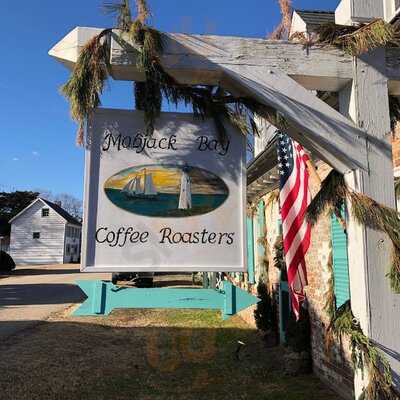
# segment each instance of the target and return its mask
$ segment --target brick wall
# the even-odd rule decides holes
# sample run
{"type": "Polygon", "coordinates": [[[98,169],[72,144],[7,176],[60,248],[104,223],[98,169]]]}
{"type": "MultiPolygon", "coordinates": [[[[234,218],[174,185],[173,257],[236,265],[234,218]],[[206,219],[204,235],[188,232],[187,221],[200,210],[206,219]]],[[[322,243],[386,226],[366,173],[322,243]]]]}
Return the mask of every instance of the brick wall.
{"type": "MultiPolygon", "coordinates": [[[[328,357],[325,350],[325,331],[330,322],[328,314],[325,310],[326,304],[326,294],[329,289],[328,282],[330,277],[330,273],[328,267],[328,263],[331,251],[331,235],[330,231],[331,227],[330,217],[326,215],[320,218],[317,224],[313,227],[311,245],[306,257],[308,280],[308,285],[306,289],[311,325],[311,339],[313,366],[314,372],[322,380],[336,391],[340,393],[343,397],[352,398],[353,384],[353,374],[350,364],[350,357],[348,345],[340,346],[339,342],[333,346],[333,350],[328,357]]],[[[319,163],[318,168],[318,174],[322,180],[327,176],[331,169],[327,164],[319,163]]],[[[317,193],[318,185],[312,181],[310,186],[313,196],[317,193]]]]}
{"type": "MultiPolygon", "coordinates": [[[[325,330],[329,323],[329,317],[325,310],[326,296],[330,274],[328,268],[328,262],[331,250],[330,227],[330,216],[323,216],[313,228],[311,245],[306,259],[309,284],[306,289],[311,323],[311,337],[313,368],[315,373],[322,380],[345,398],[352,398],[353,382],[353,374],[350,365],[349,347],[346,343],[342,345],[335,343],[331,356],[327,356],[325,350],[325,330]]],[[[276,294],[279,290],[280,272],[274,265],[275,252],[274,248],[279,232],[278,220],[279,216],[279,208],[278,203],[269,201],[269,194],[262,199],[266,205],[265,209],[267,258],[268,262],[268,277],[271,290],[276,294]]],[[[231,278],[235,284],[256,294],[256,285],[252,285],[247,282],[247,274],[241,275],[237,274],[231,278]]],[[[255,271],[256,283],[262,274],[266,272],[266,266],[262,263],[257,254],[257,237],[255,237],[255,271]]],[[[240,313],[241,317],[251,325],[255,325],[254,316],[254,306],[240,313]]],[[[317,168],[321,181],[327,176],[331,169],[327,164],[319,163],[317,168]]],[[[311,180],[310,188],[314,197],[318,189],[318,183],[311,180]]]]}

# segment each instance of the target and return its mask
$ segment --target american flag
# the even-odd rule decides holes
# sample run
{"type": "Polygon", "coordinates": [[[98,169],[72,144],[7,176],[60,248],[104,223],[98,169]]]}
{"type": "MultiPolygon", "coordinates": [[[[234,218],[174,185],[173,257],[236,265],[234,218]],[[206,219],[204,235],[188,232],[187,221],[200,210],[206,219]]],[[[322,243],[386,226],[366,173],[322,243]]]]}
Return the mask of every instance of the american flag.
{"type": "Polygon", "coordinates": [[[311,200],[311,196],[308,185],[309,175],[306,164],[309,160],[308,156],[301,145],[283,133],[278,132],[278,169],[280,176],[280,203],[282,223],[283,240],[288,276],[288,284],[290,291],[292,308],[297,320],[299,317],[301,304],[305,297],[304,292],[304,288],[307,284],[307,276],[305,260],[305,256],[309,248],[311,233],[311,225],[305,220],[305,214],[308,206],[311,200]]]}

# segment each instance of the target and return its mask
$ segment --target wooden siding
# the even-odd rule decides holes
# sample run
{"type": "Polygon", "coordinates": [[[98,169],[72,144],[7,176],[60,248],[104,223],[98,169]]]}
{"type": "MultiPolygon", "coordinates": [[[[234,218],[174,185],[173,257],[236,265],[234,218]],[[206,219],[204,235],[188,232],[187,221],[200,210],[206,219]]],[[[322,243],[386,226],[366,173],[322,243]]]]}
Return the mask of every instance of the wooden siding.
{"type": "Polygon", "coordinates": [[[78,262],[80,257],[81,245],[81,226],[69,224],[66,225],[65,236],[65,240],[64,255],[63,262],[66,263],[74,262],[78,262]],[[76,249],[76,251],[72,251],[72,249],[76,249]]]}
{"type": "Polygon", "coordinates": [[[41,201],[37,201],[17,218],[11,223],[11,230],[10,253],[17,265],[30,264],[40,264],[63,263],[64,244],[65,220],[51,208],[45,205],[41,201]],[[42,208],[49,208],[49,217],[42,217],[41,212],[42,208]],[[40,239],[33,239],[32,232],[40,232],[40,239]]]}

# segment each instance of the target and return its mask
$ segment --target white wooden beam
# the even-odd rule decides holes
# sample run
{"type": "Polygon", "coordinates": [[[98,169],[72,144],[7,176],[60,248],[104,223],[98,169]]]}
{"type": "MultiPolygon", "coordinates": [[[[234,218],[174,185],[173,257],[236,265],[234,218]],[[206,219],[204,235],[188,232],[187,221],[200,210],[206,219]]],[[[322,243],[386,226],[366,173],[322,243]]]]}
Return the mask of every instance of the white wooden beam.
{"type": "MultiPolygon", "coordinates": [[[[279,70],[259,67],[239,66],[224,66],[225,76],[221,85],[236,94],[250,96],[258,101],[279,111],[290,123],[288,133],[302,144],[310,151],[339,171],[345,173],[352,169],[360,169],[368,170],[367,154],[365,146],[365,132],[358,128],[348,119],[332,108],[279,70]]],[[[387,144],[376,142],[371,142],[372,150],[375,154],[390,157],[391,149],[387,144]]]]}
{"type": "MultiPolygon", "coordinates": [[[[291,124],[290,134],[321,158],[343,173],[356,168],[368,170],[365,146],[361,145],[364,139],[365,133],[354,126],[351,122],[286,75],[288,71],[284,64],[278,69],[264,66],[259,64],[276,65],[267,61],[270,55],[265,49],[266,40],[251,41],[253,49],[250,54],[249,42],[243,39],[227,38],[207,38],[185,35],[175,35],[167,47],[174,57],[164,56],[163,63],[168,71],[180,81],[184,75],[183,64],[187,67],[187,75],[199,83],[209,82],[207,76],[216,78],[231,90],[253,96],[260,102],[276,109],[283,114],[291,124]]],[[[119,46],[130,46],[131,50],[123,49],[117,58],[114,50],[111,62],[119,67],[128,66],[127,70],[137,71],[133,65],[135,50],[126,41],[120,40],[113,35],[113,41],[119,40],[119,46]]],[[[379,143],[372,143],[373,150],[377,155],[390,153],[390,147],[379,143]]],[[[302,59],[291,59],[290,52],[278,57],[290,57],[292,69],[302,64],[302,59]]],[[[321,65],[321,59],[313,59],[313,65],[321,65]]],[[[275,62],[280,44],[275,44],[275,62]]],[[[286,44],[288,49],[299,48],[294,44],[286,44]]],[[[88,34],[82,35],[78,33],[78,39],[84,36],[86,41],[88,34]]],[[[111,44],[113,50],[118,44],[111,44]]],[[[331,72],[338,69],[331,66],[331,72]]],[[[85,42],[81,41],[77,44],[80,46],[85,42]]],[[[51,50],[52,55],[58,52],[51,50]]]]}
{"type": "MultiPolygon", "coordinates": [[[[307,88],[328,91],[336,91],[347,84],[352,79],[351,58],[336,48],[331,48],[316,46],[306,50],[302,44],[260,39],[202,35],[168,34],[164,35],[164,47],[162,59],[163,66],[171,74],[179,78],[182,83],[198,84],[217,84],[220,78],[221,65],[241,65],[277,67],[307,88]]],[[[113,78],[119,80],[143,80],[145,76],[136,69],[136,61],[137,51],[125,34],[122,40],[119,36],[119,31],[114,31],[111,41],[111,62],[113,78]]],[[[98,34],[102,30],[95,28],[77,27],[51,49],[49,54],[65,64],[68,68],[72,68],[77,59],[80,50],[87,40],[98,34]]]]}
{"type": "MultiPolygon", "coordinates": [[[[349,249],[349,265],[352,308],[355,316],[359,319],[364,332],[368,336],[382,349],[390,362],[396,377],[400,371],[400,342],[397,337],[400,330],[400,296],[393,293],[389,286],[389,279],[385,276],[389,266],[390,241],[386,235],[364,228],[351,219],[348,225],[349,249]]],[[[361,171],[352,172],[346,176],[346,180],[351,187],[357,191],[365,193],[377,201],[391,207],[395,207],[393,172],[392,158],[390,154],[378,154],[372,150],[370,139],[375,138],[381,141],[386,141],[390,127],[387,80],[380,72],[385,62],[385,50],[381,49],[355,60],[354,65],[354,80],[352,85],[341,91],[339,98],[342,112],[352,118],[356,124],[370,134],[365,143],[368,157],[369,172],[361,171]]],[[[355,387],[356,395],[360,393],[363,384],[360,374],[356,374],[355,387]]]]}
{"type": "MultiPolygon", "coordinates": [[[[332,91],[338,91],[350,83],[352,79],[352,58],[336,48],[330,47],[313,46],[307,49],[302,44],[279,41],[272,41],[261,39],[199,35],[173,34],[165,34],[164,52],[162,59],[164,67],[182,83],[195,84],[217,84],[221,77],[221,65],[237,65],[260,66],[271,68],[278,68],[304,87],[309,90],[332,91]]],[[[136,69],[136,60],[137,52],[127,38],[121,40],[115,30],[111,42],[111,72],[114,79],[119,80],[144,80],[144,75],[136,69]]],[[[100,33],[102,29],[96,28],[77,27],[68,34],[49,51],[50,55],[62,63],[68,68],[72,69],[78,57],[80,49],[90,38],[100,33]]],[[[400,49],[387,49],[386,63],[383,67],[382,73],[389,78],[389,89],[393,91],[393,95],[400,95],[400,49]]]]}

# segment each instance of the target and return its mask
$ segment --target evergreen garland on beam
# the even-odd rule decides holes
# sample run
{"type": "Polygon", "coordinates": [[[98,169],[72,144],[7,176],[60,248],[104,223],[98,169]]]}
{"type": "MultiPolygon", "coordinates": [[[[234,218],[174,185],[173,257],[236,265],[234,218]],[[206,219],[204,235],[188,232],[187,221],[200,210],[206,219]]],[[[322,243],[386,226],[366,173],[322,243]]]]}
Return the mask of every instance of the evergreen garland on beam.
{"type": "Polygon", "coordinates": [[[341,48],[344,52],[353,56],[358,56],[379,47],[384,47],[390,45],[397,47],[400,45],[400,31],[398,25],[388,23],[381,19],[376,19],[370,23],[353,26],[344,26],[333,23],[324,24],[319,27],[316,32],[318,36],[317,42],[324,45],[332,45],[341,48]]]}
{"type": "Polygon", "coordinates": [[[61,91],[68,100],[70,104],[71,115],[73,119],[77,121],[79,125],[77,136],[77,144],[83,145],[84,124],[87,117],[93,110],[101,104],[100,97],[103,91],[105,83],[108,77],[109,65],[109,47],[107,41],[107,37],[112,30],[106,29],[96,36],[89,40],[81,50],[72,74],[66,84],[62,86],[61,91]]]}
{"type": "MultiPolygon", "coordinates": [[[[193,86],[180,84],[162,68],[159,57],[163,50],[162,34],[156,30],[146,25],[146,21],[150,14],[145,0],[136,0],[137,16],[133,21],[128,0],[122,0],[118,3],[105,3],[105,10],[115,15],[117,27],[134,42],[138,50],[137,67],[145,73],[146,82],[135,82],[134,89],[136,108],[144,111],[147,134],[152,134],[155,120],[160,114],[163,95],[171,103],[175,105],[182,101],[185,105],[191,105],[195,116],[214,118],[217,131],[222,139],[227,138],[223,120],[227,119],[243,133],[259,134],[254,120],[257,115],[267,120],[281,130],[285,130],[288,125],[284,118],[273,109],[249,98],[235,97],[219,87],[213,87],[201,85],[193,86]]],[[[79,126],[77,143],[83,144],[83,126],[86,119],[95,108],[101,104],[100,97],[109,74],[109,39],[112,29],[106,29],[89,41],[82,49],[70,78],[67,83],[63,86],[62,91],[70,103],[72,117],[78,122],[79,126]]]]}
{"type": "Polygon", "coordinates": [[[295,32],[290,36],[289,40],[298,42],[302,44],[307,48],[315,44],[335,46],[352,56],[359,56],[374,49],[387,46],[396,47],[400,47],[400,31],[398,23],[391,24],[381,19],[376,19],[369,23],[354,25],[338,25],[332,22],[320,25],[312,34],[306,34],[302,32],[295,32]]]}

